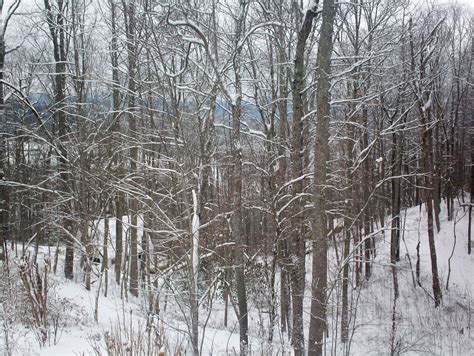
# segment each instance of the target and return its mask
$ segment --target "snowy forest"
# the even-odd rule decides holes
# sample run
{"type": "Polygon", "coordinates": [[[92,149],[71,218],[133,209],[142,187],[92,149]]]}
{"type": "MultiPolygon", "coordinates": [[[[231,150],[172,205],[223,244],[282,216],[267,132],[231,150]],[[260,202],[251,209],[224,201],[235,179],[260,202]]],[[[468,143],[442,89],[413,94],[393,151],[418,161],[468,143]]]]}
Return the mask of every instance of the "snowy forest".
{"type": "Polygon", "coordinates": [[[474,179],[474,5],[468,1],[463,3],[419,0],[0,0],[0,353],[7,355],[154,355],[158,356],[211,355],[473,355],[474,256],[471,252],[474,179]]]}

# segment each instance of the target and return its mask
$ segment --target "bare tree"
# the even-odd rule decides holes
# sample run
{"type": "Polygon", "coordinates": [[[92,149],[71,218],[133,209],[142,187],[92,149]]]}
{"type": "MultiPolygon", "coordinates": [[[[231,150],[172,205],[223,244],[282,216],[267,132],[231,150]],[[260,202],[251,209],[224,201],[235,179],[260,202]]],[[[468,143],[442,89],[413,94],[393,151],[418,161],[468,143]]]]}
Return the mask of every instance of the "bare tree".
{"type": "Polygon", "coordinates": [[[439,279],[437,263],[436,247],[434,239],[433,216],[433,185],[432,181],[433,165],[433,138],[431,116],[433,100],[432,92],[427,88],[426,82],[430,83],[430,78],[426,79],[426,68],[433,53],[428,51],[428,45],[434,41],[436,32],[442,22],[438,22],[426,39],[424,35],[422,36],[421,47],[416,55],[415,52],[412,27],[412,21],[410,21],[410,46],[413,89],[419,114],[421,127],[421,145],[423,168],[425,174],[424,178],[425,190],[424,194],[427,211],[428,239],[430,250],[430,256],[432,272],[432,281],[433,295],[436,307],[440,305],[442,294],[439,279]]]}
{"type": "MultiPolygon", "coordinates": [[[[0,125],[5,126],[5,97],[3,80],[4,82],[4,69],[6,52],[5,35],[10,20],[20,4],[21,0],[16,0],[10,5],[8,9],[4,8],[5,4],[3,0],[0,3],[0,125]]],[[[8,231],[9,208],[8,205],[8,191],[6,186],[2,185],[0,187],[0,247],[3,251],[0,251],[0,260],[4,260],[7,249],[5,243],[5,237],[8,231]]],[[[4,134],[2,129],[0,136],[0,179],[4,180],[7,178],[6,173],[7,159],[4,134]]]]}
{"type": "Polygon", "coordinates": [[[328,248],[327,241],[328,233],[327,229],[326,198],[327,166],[329,159],[329,133],[330,111],[330,84],[331,62],[333,46],[333,36],[334,20],[336,11],[334,0],[326,0],[323,2],[322,17],[317,62],[317,114],[315,150],[319,153],[314,156],[314,193],[315,211],[313,229],[314,233],[313,248],[313,263],[311,311],[308,350],[308,355],[323,355],[324,336],[326,329],[327,273],[327,252],[328,248]]]}
{"type": "MultiPolygon", "coordinates": [[[[136,17],[137,3],[133,0],[128,1],[124,0],[122,2],[125,25],[127,44],[128,72],[128,124],[129,134],[132,139],[130,151],[130,172],[132,177],[136,174],[139,157],[139,153],[136,140],[137,136],[136,100],[137,92],[137,56],[136,29],[136,17]]],[[[129,290],[132,295],[137,296],[139,292],[138,259],[138,200],[133,196],[129,195],[130,207],[129,206],[130,220],[130,279],[129,290]]]]}
{"type": "Polygon", "coordinates": [[[237,296],[239,312],[240,342],[240,349],[241,355],[248,355],[248,318],[247,295],[245,279],[244,244],[244,239],[242,225],[242,151],[241,137],[242,95],[242,85],[241,80],[242,72],[242,43],[245,33],[245,25],[248,8],[249,3],[245,0],[240,0],[239,5],[239,10],[235,25],[235,35],[234,42],[235,50],[232,60],[233,64],[235,97],[231,100],[232,122],[232,133],[231,144],[233,168],[232,169],[232,200],[233,206],[232,221],[231,225],[232,229],[232,237],[236,243],[235,256],[235,274],[237,290],[237,296]]]}
{"type": "Polygon", "coordinates": [[[292,177],[294,181],[293,188],[294,207],[292,210],[292,225],[291,260],[292,264],[291,271],[292,300],[293,304],[293,319],[292,342],[295,351],[295,355],[305,355],[303,320],[303,307],[305,283],[305,261],[306,251],[301,208],[302,202],[303,184],[302,180],[303,176],[303,127],[304,105],[305,71],[306,44],[312,30],[313,25],[313,21],[317,14],[318,2],[312,2],[310,7],[306,10],[300,24],[295,51],[294,62],[294,74],[292,88],[293,106],[292,135],[291,167],[292,177]]]}
{"type": "MultiPolygon", "coordinates": [[[[53,45],[53,54],[55,66],[53,75],[54,79],[54,100],[55,106],[53,114],[57,131],[57,153],[59,157],[59,169],[63,192],[66,194],[71,193],[71,177],[68,171],[68,162],[67,151],[65,146],[67,141],[67,114],[65,109],[66,93],[66,73],[67,53],[66,14],[68,2],[64,0],[58,0],[53,4],[48,0],[44,0],[44,4],[46,12],[46,18],[50,33],[50,37],[53,45]]],[[[65,197],[64,207],[62,219],[62,228],[67,232],[64,234],[66,242],[66,256],[64,270],[66,278],[73,279],[74,253],[74,230],[73,221],[70,216],[71,212],[71,202],[65,197]]]]}

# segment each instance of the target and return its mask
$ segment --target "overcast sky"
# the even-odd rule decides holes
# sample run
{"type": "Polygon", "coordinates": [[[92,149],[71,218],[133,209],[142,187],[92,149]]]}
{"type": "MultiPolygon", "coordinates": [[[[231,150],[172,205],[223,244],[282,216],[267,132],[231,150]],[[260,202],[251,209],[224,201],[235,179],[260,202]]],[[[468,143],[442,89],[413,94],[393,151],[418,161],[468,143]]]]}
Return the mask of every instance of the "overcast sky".
{"type": "MultiPolygon", "coordinates": [[[[459,3],[468,5],[472,8],[474,9],[474,0],[434,0],[440,3],[459,3]]],[[[39,3],[37,4],[42,4],[44,0],[21,0],[22,2],[21,6],[22,8],[27,7],[32,4],[39,3]]],[[[4,0],[7,5],[7,6],[13,2],[13,0],[4,0]]],[[[423,1],[425,0],[422,0],[419,2],[423,1]]],[[[412,0],[415,1],[417,0],[412,0]]]]}

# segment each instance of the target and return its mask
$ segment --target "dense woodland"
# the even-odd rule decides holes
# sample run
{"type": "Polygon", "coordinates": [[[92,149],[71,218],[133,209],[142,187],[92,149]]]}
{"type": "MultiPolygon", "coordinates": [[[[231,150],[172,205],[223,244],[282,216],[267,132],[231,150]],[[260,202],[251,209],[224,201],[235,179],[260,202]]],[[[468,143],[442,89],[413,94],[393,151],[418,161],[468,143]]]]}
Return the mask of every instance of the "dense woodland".
{"type": "MultiPolygon", "coordinates": [[[[119,288],[123,299],[142,298],[149,314],[160,318],[164,284],[188,317],[188,354],[201,355],[203,326],[212,310],[213,298],[225,306],[225,323],[237,316],[241,355],[252,354],[249,346],[249,310],[264,302],[268,329],[261,337],[271,343],[275,333],[286,333],[295,356],[330,354],[326,346],[327,336],[349,346],[356,316],[355,294],[370,283],[377,261],[390,267],[390,293],[394,311],[400,294],[398,265],[403,258],[403,211],[416,205],[425,210],[430,262],[430,282],[421,283],[419,260],[410,261],[414,280],[411,289],[424,288],[433,310],[443,307],[444,281],[439,275],[435,241],[443,220],[453,221],[457,205],[469,213],[468,235],[457,236],[467,255],[471,253],[471,215],[474,184],[474,12],[467,6],[415,0],[103,0],[13,0],[0,2],[0,105],[1,127],[0,236],[3,280],[14,279],[15,261],[21,259],[19,275],[32,294],[41,293],[41,283],[31,283],[49,270],[106,295],[111,288],[119,288]],[[388,258],[378,256],[377,244],[383,237],[391,244],[388,258]],[[47,246],[49,258],[38,252],[47,246]]],[[[384,352],[394,355],[401,353],[393,341],[384,352]]],[[[47,316],[34,314],[39,326],[47,316]]]]}

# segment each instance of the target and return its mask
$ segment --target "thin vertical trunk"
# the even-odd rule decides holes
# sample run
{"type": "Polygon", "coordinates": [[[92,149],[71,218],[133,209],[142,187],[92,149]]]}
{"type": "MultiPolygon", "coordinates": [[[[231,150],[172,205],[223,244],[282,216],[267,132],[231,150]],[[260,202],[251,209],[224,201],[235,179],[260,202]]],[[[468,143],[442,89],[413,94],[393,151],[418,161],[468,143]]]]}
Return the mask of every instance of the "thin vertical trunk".
{"type": "Polygon", "coordinates": [[[436,146],[433,153],[434,154],[433,165],[434,163],[433,172],[433,193],[434,211],[434,215],[437,232],[439,232],[441,228],[440,222],[441,202],[441,168],[440,166],[441,162],[441,158],[439,138],[439,123],[436,123],[435,126],[434,136],[435,138],[434,143],[436,146]]]}
{"type": "Polygon", "coordinates": [[[468,254],[471,254],[472,246],[472,213],[474,202],[474,133],[470,133],[470,143],[471,157],[470,180],[470,203],[468,211],[469,218],[468,223],[468,236],[467,247],[468,254]]]}
{"type": "MultiPolygon", "coordinates": [[[[278,132],[279,136],[278,155],[278,171],[277,184],[280,188],[285,184],[287,175],[287,160],[286,153],[288,116],[287,113],[288,84],[287,67],[283,64],[287,62],[287,57],[285,51],[285,40],[284,33],[282,28],[278,28],[278,69],[279,99],[278,103],[279,121],[279,125],[278,132]]],[[[290,313],[290,304],[288,286],[288,263],[287,238],[282,232],[281,225],[284,219],[283,212],[279,212],[276,216],[276,228],[280,265],[280,323],[281,331],[290,333],[291,327],[289,323],[290,313]]],[[[282,17],[282,3],[280,2],[279,13],[282,17]]],[[[277,205],[274,212],[278,211],[277,205]]]]}
{"type": "MultiPolygon", "coordinates": [[[[129,133],[132,139],[130,151],[130,169],[133,176],[137,172],[138,150],[136,136],[137,134],[136,111],[137,69],[136,59],[137,60],[136,36],[135,31],[136,20],[135,15],[136,5],[135,0],[122,0],[125,19],[127,41],[128,63],[128,96],[129,118],[129,133]]],[[[138,266],[138,231],[137,227],[138,221],[138,200],[134,197],[130,197],[130,207],[129,211],[130,221],[130,269],[129,273],[130,277],[129,290],[132,295],[138,296],[139,269],[138,266]]]]}
{"type": "Polygon", "coordinates": [[[101,271],[104,278],[104,296],[107,297],[108,291],[108,272],[109,268],[108,261],[108,243],[110,235],[109,219],[106,215],[104,218],[104,232],[103,243],[102,264],[101,271]]]}
{"type": "Polygon", "coordinates": [[[424,180],[426,189],[425,196],[428,218],[427,216],[428,232],[428,240],[430,249],[430,253],[432,273],[432,280],[433,294],[435,302],[435,307],[439,306],[442,298],[442,294],[439,281],[437,262],[437,257],[434,236],[433,211],[433,202],[432,193],[433,185],[430,177],[431,171],[430,163],[431,139],[430,140],[431,130],[427,129],[425,125],[423,125],[422,149],[424,158],[424,170],[426,175],[424,180]]]}
{"type": "Polygon", "coordinates": [[[397,269],[397,262],[400,261],[400,233],[401,189],[401,178],[400,180],[402,159],[401,152],[401,136],[396,132],[394,131],[392,141],[392,162],[393,171],[392,176],[397,178],[392,179],[392,211],[391,234],[390,257],[392,276],[392,280],[394,292],[392,312],[391,349],[391,354],[395,356],[395,349],[396,345],[395,341],[396,335],[396,314],[397,302],[399,295],[399,289],[397,269]]]}
{"type": "Polygon", "coordinates": [[[348,227],[350,223],[349,219],[345,219],[345,227],[343,253],[343,261],[342,288],[342,299],[341,322],[341,342],[344,343],[348,342],[349,338],[349,273],[349,263],[348,259],[350,251],[351,234],[350,233],[351,230],[348,227]]]}
{"type": "Polygon", "coordinates": [[[391,238],[391,254],[390,252],[392,266],[400,260],[400,220],[401,198],[401,180],[399,177],[401,174],[401,143],[401,139],[398,134],[394,131],[392,141],[392,163],[393,171],[392,176],[396,178],[392,178],[392,192],[391,190],[392,198],[392,207],[391,238]]]}
{"type": "Polygon", "coordinates": [[[392,316],[391,335],[390,346],[391,352],[391,356],[395,356],[399,354],[398,349],[398,344],[396,339],[397,325],[397,316],[396,312],[397,308],[397,301],[399,296],[398,281],[398,277],[396,267],[396,265],[392,263],[392,277],[394,288],[394,294],[392,310],[392,316]]]}
{"type": "Polygon", "coordinates": [[[244,236],[242,221],[242,151],[240,135],[241,128],[242,104],[241,61],[242,61],[241,55],[242,47],[240,42],[244,35],[246,15],[248,10],[248,3],[244,0],[240,0],[240,9],[236,24],[234,44],[236,48],[233,60],[235,85],[236,94],[231,103],[232,121],[232,132],[231,143],[233,167],[232,174],[232,191],[233,213],[231,223],[232,231],[232,235],[235,242],[235,273],[239,316],[240,342],[240,354],[244,356],[248,354],[248,321],[247,298],[244,268],[244,236]]]}
{"type": "MultiPolygon", "coordinates": [[[[113,130],[116,135],[120,132],[119,111],[120,109],[119,74],[117,28],[116,27],[116,5],[115,0],[109,0],[110,4],[111,18],[111,32],[112,30],[111,46],[112,83],[113,81],[112,95],[114,115],[114,121],[113,130]]],[[[121,272],[123,253],[123,226],[122,222],[123,212],[123,199],[120,192],[116,192],[114,197],[115,217],[116,224],[115,227],[115,278],[117,285],[121,284],[121,272]]],[[[118,151],[114,155],[116,174],[120,174],[118,167],[118,151]]]]}
{"type": "Polygon", "coordinates": [[[120,285],[121,283],[122,266],[123,254],[123,227],[122,218],[124,213],[123,210],[123,202],[119,193],[117,193],[115,199],[115,227],[115,279],[117,284],[120,285]]]}
{"type": "Polygon", "coordinates": [[[350,252],[352,235],[351,222],[351,217],[356,215],[354,200],[357,198],[354,195],[354,173],[352,170],[353,163],[354,133],[354,128],[351,124],[349,128],[347,144],[347,161],[346,165],[347,184],[348,188],[347,193],[347,198],[350,203],[348,203],[346,216],[344,220],[344,240],[343,259],[342,294],[341,326],[341,340],[344,344],[349,341],[349,265],[350,267],[348,259],[350,252]]]}
{"type": "MultiPolygon", "coordinates": [[[[470,111],[471,120],[470,125],[470,158],[471,162],[470,171],[470,203],[468,211],[469,216],[468,227],[468,254],[471,254],[472,232],[472,213],[474,201],[474,89],[471,87],[469,92],[470,96],[469,99],[471,108],[470,111]]],[[[474,63],[474,34],[473,36],[471,46],[470,70],[469,77],[472,79],[474,76],[472,72],[474,63]]]]}
{"type": "Polygon", "coordinates": [[[200,225],[200,211],[198,198],[195,190],[192,191],[193,199],[193,215],[190,228],[191,232],[191,257],[190,280],[191,284],[190,293],[191,317],[191,341],[194,356],[199,356],[199,331],[198,327],[199,309],[198,311],[199,303],[198,287],[199,271],[199,259],[200,231],[199,233],[200,225]]]}
{"type": "MultiPolygon", "coordinates": [[[[7,202],[8,202],[8,193],[6,185],[1,185],[0,188],[0,260],[5,260],[7,248],[5,242],[5,238],[7,234],[9,209],[7,202]]],[[[6,125],[5,114],[4,89],[3,82],[0,82],[0,124],[2,128],[2,132],[0,132],[0,180],[7,180],[6,171],[7,163],[6,144],[4,134],[3,132],[6,125]]],[[[4,30],[5,30],[2,19],[3,19],[3,0],[0,4],[0,72],[0,81],[3,81],[4,77],[5,42],[4,37],[4,30]]]]}
{"type": "MultiPolygon", "coordinates": [[[[366,157],[362,164],[363,190],[363,194],[364,204],[366,204],[365,210],[363,214],[364,234],[365,241],[364,242],[364,251],[365,279],[369,280],[372,274],[371,265],[372,247],[371,245],[372,239],[367,237],[370,233],[370,217],[371,211],[369,201],[370,197],[369,158],[370,157],[366,157]]],[[[366,106],[364,105],[362,112],[364,131],[362,139],[364,149],[367,149],[368,145],[368,120],[367,115],[368,115],[366,106]]]]}
{"type": "MultiPolygon", "coordinates": [[[[379,202],[379,218],[382,230],[382,233],[385,239],[385,221],[386,201],[385,197],[387,196],[386,191],[386,184],[387,183],[383,182],[381,188],[381,196],[379,202]]],[[[379,155],[382,159],[380,163],[380,168],[378,177],[379,181],[384,181],[385,175],[385,168],[386,170],[385,164],[386,160],[384,159],[385,155],[385,149],[384,140],[379,140],[379,155]]],[[[383,129],[384,123],[383,125],[383,120],[380,120],[380,126],[378,135],[383,129]]]]}

